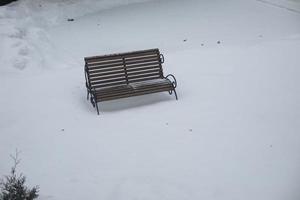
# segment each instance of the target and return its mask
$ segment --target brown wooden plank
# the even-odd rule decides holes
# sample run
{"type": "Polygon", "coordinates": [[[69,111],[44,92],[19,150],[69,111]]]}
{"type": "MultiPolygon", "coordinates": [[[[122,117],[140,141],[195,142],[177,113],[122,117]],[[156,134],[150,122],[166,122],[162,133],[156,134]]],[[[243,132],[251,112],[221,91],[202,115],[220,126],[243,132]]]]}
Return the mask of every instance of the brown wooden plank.
{"type": "Polygon", "coordinates": [[[90,78],[91,83],[92,83],[103,80],[108,80],[112,79],[114,80],[116,78],[121,78],[126,79],[125,75],[123,72],[122,74],[118,74],[106,76],[100,76],[92,78],[90,78]]]}
{"type": "Polygon", "coordinates": [[[155,77],[151,77],[136,79],[128,79],[129,84],[130,83],[134,83],[137,82],[151,80],[158,79],[161,77],[157,76],[153,76],[155,77]]]}
{"type": "Polygon", "coordinates": [[[91,84],[98,85],[106,83],[112,83],[125,80],[126,82],[126,78],[124,77],[120,78],[116,78],[108,80],[94,81],[91,82],[91,84]]]}
{"type": "Polygon", "coordinates": [[[102,73],[107,72],[105,73],[113,72],[121,70],[125,70],[124,69],[123,65],[122,67],[116,67],[112,68],[100,69],[88,71],[89,74],[95,74],[102,73]]]}
{"type": "Polygon", "coordinates": [[[130,58],[124,57],[125,58],[125,62],[128,63],[135,61],[149,61],[147,60],[153,61],[151,60],[158,61],[159,59],[160,58],[156,55],[152,55],[150,56],[144,57],[146,56],[140,57],[134,57],[130,58]]]}
{"type": "Polygon", "coordinates": [[[98,56],[86,57],[84,58],[86,62],[92,62],[96,60],[101,60],[103,61],[113,59],[125,57],[133,57],[139,55],[137,56],[146,55],[152,55],[159,54],[159,50],[157,49],[151,49],[147,50],[137,51],[132,52],[128,52],[115,54],[111,54],[98,56]]]}
{"type": "Polygon", "coordinates": [[[160,75],[159,72],[155,72],[155,73],[144,74],[140,75],[129,75],[128,73],[128,79],[135,79],[147,77],[154,76],[159,76],[160,75]]]}
{"type": "Polygon", "coordinates": [[[151,62],[149,63],[143,63],[132,65],[126,65],[126,69],[129,69],[141,67],[148,67],[152,66],[155,67],[159,67],[159,63],[157,62],[151,62]]]}
{"type": "Polygon", "coordinates": [[[155,64],[153,63],[159,64],[159,60],[155,59],[146,59],[148,60],[143,60],[133,61],[129,61],[131,62],[127,61],[125,62],[126,64],[126,66],[128,66],[136,64],[144,64],[151,63],[155,64]]]}
{"type": "Polygon", "coordinates": [[[98,85],[93,85],[93,87],[97,88],[95,89],[100,88],[104,88],[108,87],[115,86],[127,85],[127,83],[125,79],[124,81],[122,81],[111,83],[104,84],[98,85]]]}
{"type": "Polygon", "coordinates": [[[110,87],[102,88],[96,91],[97,96],[98,94],[100,95],[108,93],[116,93],[124,91],[133,90],[133,88],[128,85],[123,85],[125,86],[114,86],[110,87]]]}
{"type": "Polygon", "coordinates": [[[89,70],[96,69],[107,68],[117,66],[123,66],[123,61],[119,61],[117,62],[113,62],[106,64],[108,63],[103,64],[105,63],[97,63],[89,64],[88,67],[89,70]]]}
{"type": "Polygon", "coordinates": [[[156,73],[154,74],[159,74],[160,72],[160,70],[156,69],[152,70],[148,70],[146,71],[142,70],[144,71],[129,72],[127,70],[127,73],[128,77],[132,77],[136,75],[140,75],[145,74],[143,75],[149,74],[150,75],[156,73]]]}
{"type": "Polygon", "coordinates": [[[142,67],[134,68],[128,68],[126,69],[127,73],[138,71],[154,70],[159,70],[160,71],[161,70],[159,66],[147,66],[149,67],[145,66],[147,67],[140,66],[142,67]]]}
{"type": "Polygon", "coordinates": [[[123,77],[124,75],[125,77],[124,72],[125,74],[124,69],[121,69],[117,70],[108,72],[100,73],[93,73],[89,75],[90,79],[99,77],[104,76],[116,74],[123,74],[123,77]]]}

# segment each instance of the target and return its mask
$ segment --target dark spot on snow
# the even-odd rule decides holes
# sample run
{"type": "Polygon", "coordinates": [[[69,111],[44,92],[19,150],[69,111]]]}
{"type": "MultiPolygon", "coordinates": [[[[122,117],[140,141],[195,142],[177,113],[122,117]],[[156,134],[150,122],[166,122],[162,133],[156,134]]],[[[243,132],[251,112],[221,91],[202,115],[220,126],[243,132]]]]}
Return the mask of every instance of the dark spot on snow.
{"type": "Polygon", "coordinates": [[[194,130],[190,129],[189,128],[189,132],[192,132],[194,130]]]}
{"type": "Polygon", "coordinates": [[[100,26],[100,24],[97,24],[97,26],[100,26]]]}
{"type": "Polygon", "coordinates": [[[217,40],[217,44],[220,44],[222,42],[218,41],[217,40]]]}
{"type": "Polygon", "coordinates": [[[165,124],[168,125],[168,123],[165,124]]]}
{"type": "Polygon", "coordinates": [[[64,131],[66,129],[61,129],[61,131],[64,131]]]}
{"type": "Polygon", "coordinates": [[[74,19],[72,18],[68,18],[67,21],[74,21],[74,19]]]}
{"type": "Polygon", "coordinates": [[[258,37],[262,38],[263,36],[264,35],[259,35],[258,37]]]}
{"type": "Polygon", "coordinates": [[[183,42],[186,42],[187,40],[188,39],[184,39],[183,42]]]}
{"type": "Polygon", "coordinates": [[[272,148],[272,145],[269,146],[272,148]]]}
{"type": "Polygon", "coordinates": [[[202,46],[204,46],[203,42],[201,45],[202,46]]]}

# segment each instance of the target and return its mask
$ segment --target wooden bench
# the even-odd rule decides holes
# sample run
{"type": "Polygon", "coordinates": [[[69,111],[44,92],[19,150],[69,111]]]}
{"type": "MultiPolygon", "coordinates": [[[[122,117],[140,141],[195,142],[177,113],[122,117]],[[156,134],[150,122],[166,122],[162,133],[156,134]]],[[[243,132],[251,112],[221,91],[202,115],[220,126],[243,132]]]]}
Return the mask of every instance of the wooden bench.
{"type": "Polygon", "coordinates": [[[96,107],[99,116],[98,102],[147,94],[168,91],[171,95],[173,91],[177,100],[176,88],[177,84],[175,77],[170,74],[166,76],[163,75],[162,63],[164,63],[164,58],[162,54],[160,54],[159,49],[151,49],[146,50],[123,53],[90,57],[85,57],[85,66],[84,68],[86,81],[87,95],[87,100],[90,96],[90,100],[93,106],[96,107]]]}

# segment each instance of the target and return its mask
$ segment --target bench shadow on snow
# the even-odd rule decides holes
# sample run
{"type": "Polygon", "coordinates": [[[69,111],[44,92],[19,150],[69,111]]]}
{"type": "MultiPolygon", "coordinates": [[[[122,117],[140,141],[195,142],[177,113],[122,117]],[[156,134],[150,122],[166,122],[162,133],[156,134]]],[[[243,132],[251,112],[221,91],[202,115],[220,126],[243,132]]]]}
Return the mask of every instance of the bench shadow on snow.
{"type": "MultiPolygon", "coordinates": [[[[164,93],[158,93],[132,97],[119,99],[116,100],[106,101],[98,103],[100,114],[104,112],[112,112],[124,110],[128,110],[133,108],[137,108],[146,106],[151,105],[162,103],[168,101],[176,101],[174,94],[170,95],[166,92],[164,93]]],[[[92,107],[91,103],[90,106],[92,107]]]]}

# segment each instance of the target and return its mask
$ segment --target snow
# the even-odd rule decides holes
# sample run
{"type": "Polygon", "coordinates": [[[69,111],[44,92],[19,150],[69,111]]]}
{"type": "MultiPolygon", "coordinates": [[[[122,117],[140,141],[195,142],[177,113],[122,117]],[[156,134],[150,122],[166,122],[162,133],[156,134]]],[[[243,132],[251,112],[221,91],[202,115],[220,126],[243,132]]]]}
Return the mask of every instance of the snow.
{"type": "Polygon", "coordinates": [[[19,169],[27,176],[29,185],[40,185],[40,199],[66,200],[83,199],[108,199],[115,200],[140,199],[147,200],[162,199],[166,200],[201,199],[227,200],[242,199],[299,200],[300,136],[300,105],[299,76],[300,26],[299,1],[293,0],[225,1],[193,0],[186,1],[172,0],[141,1],[77,0],[52,1],[40,0],[22,0],[0,8],[0,136],[0,176],[7,174],[12,164],[9,155],[17,149],[22,151],[19,169]],[[173,73],[178,81],[178,101],[167,93],[161,93],[100,103],[100,117],[86,99],[86,93],[82,57],[152,48],[157,46],[165,56],[164,74],[173,73]],[[66,20],[73,17],[72,23],[66,20]]]}

